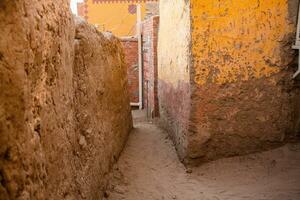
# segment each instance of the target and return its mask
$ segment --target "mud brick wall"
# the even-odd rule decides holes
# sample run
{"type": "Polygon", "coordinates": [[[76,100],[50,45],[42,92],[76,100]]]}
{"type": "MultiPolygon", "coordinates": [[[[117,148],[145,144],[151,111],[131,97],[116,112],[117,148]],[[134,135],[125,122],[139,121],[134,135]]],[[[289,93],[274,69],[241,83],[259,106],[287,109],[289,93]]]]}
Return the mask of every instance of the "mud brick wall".
{"type": "Polygon", "coordinates": [[[185,124],[184,129],[174,130],[170,133],[177,138],[185,138],[185,144],[175,142],[177,149],[183,149],[179,153],[180,157],[187,163],[199,163],[229,156],[241,155],[276,147],[295,135],[295,116],[297,116],[295,101],[299,101],[295,87],[295,81],[290,78],[295,70],[291,64],[295,57],[295,51],[291,49],[295,36],[295,25],[298,5],[298,1],[277,0],[267,1],[250,0],[246,1],[214,1],[182,0],[180,4],[187,3],[191,10],[181,9],[180,17],[173,16],[173,9],[168,9],[167,3],[171,8],[171,2],[166,1],[160,2],[161,25],[159,45],[161,52],[168,52],[159,57],[159,73],[160,83],[159,87],[164,89],[160,93],[160,101],[163,118],[174,127],[185,124]],[[183,49],[182,41],[186,41],[185,37],[175,40],[174,36],[182,32],[181,23],[184,17],[183,12],[189,12],[191,26],[189,30],[191,37],[187,42],[191,53],[189,65],[182,63],[178,64],[182,57],[178,57],[178,49],[183,49]],[[185,101],[178,102],[185,90],[181,88],[190,88],[185,101]],[[178,77],[187,77],[184,83],[185,87],[179,87],[178,77]],[[169,37],[173,39],[169,46],[164,44],[164,40],[169,37]],[[177,81],[172,83],[168,77],[172,77],[177,81]],[[173,113],[177,105],[177,115],[173,113]],[[180,72],[179,69],[186,70],[186,73],[180,72]],[[172,16],[172,20],[167,20],[168,16],[172,16]],[[177,96],[174,100],[171,96],[177,96]],[[168,68],[172,65],[172,70],[168,68]],[[182,116],[182,112],[187,114],[182,116]]]}
{"type": "Polygon", "coordinates": [[[139,78],[138,59],[138,43],[137,38],[127,38],[123,37],[125,38],[121,38],[123,49],[125,56],[125,61],[127,69],[128,83],[129,86],[130,100],[131,103],[139,103],[139,78]]]}
{"type": "Polygon", "coordinates": [[[77,27],[75,52],[75,24],[69,8],[69,2],[64,0],[53,1],[47,0],[38,1],[34,0],[1,0],[0,5],[0,135],[0,199],[26,199],[31,200],[42,199],[99,199],[105,183],[104,174],[108,172],[110,166],[117,158],[132,125],[127,90],[126,74],[120,44],[112,37],[105,36],[85,26],[86,32],[77,27]],[[83,35],[77,36],[82,32],[89,34],[83,35]],[[100,42],[94,49],[95,42],[100,42]],[[103,73],[107,76],[102,80],[103,73]]]}
{"type": "Polygon", "coordinates": [[[72,147],[73,143],[69,138],[75,139],[75,126],[73,118],[73,91],[72,74],[74,50],[73,46],[75,29],[67,1],[59,0],[55,3],[51,1],[19,0],[13,1],[5,0],[0,2],[0,52],[1,56],[0,63],[0,103],[0,175],[1,179],[0,190],[0,199],[60,199],[66,196],[77,194],[73,177],[75,172],[72,147]]]}
{"type": "Polygon", "coordinates": [[[157,59],[157,52],[158,34],[159,20],[159,16],[153,16],[143,22],[142,27],[143,49],[143,75],[144,79],[143,86],[144,97],[143,102],[144,100],[144,106],[148,111],[149,117],[159,117],[158,97],[157,92],[158,88],[157,86],[158,82],[157,59]]]}
{"type": "Polygon", "coordinates": [[[107,184],[106,175],[110,170],[114,162],[116,162],[132,127],[131,109],[129,102],[127,75],[122,46],[119,40],[109,33],[99,33],[96,28],[77,18],[76,23],[75,48],[75,59],[73,71],[74,74],[73,79],[75,94],[74,98],[75,118],[75,126],[77,145],[75,146],[76,156],[76,183],[82,199],[96,199],[100,197],[99,192],[103,191],[107,184]]]}

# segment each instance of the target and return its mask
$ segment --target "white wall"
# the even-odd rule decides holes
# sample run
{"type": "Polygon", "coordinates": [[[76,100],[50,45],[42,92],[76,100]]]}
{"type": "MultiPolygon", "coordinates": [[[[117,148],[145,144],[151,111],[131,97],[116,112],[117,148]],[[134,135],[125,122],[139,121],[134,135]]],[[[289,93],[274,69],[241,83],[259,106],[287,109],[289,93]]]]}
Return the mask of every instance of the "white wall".
{"type": "Polygon", "coordinates": [[[82,0],[71,0],[70,3],[71,9],[73,14],[77,15],[78,13],[77,7],[77,3],[81,3],[84,1],[82,0]]]}

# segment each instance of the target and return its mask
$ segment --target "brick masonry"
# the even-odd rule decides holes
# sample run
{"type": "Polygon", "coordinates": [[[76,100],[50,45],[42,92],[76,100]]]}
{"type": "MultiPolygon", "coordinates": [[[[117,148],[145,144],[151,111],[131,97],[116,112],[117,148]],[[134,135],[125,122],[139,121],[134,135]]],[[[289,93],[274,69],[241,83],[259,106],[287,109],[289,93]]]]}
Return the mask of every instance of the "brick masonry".
{"type": "Polygon", "coordinates": [[[126,66],[127,66],[128,82],[129,86],[130,100],[131,103],[138,103],[139,101],[139,80],[138,61],[138,43],[137,38],[121,38],[122,44],[124,49],[126,66]]]}
{"type": "Polygon", "coordinates": [[[159,20],[159,16],[152,16],[143,22],[142,28],[143,42],[143,72],[144,80],[143,84],[144,90],[143,88],[144,99],[143,97],[144,106],[148,112],[148,116],[155,117],[159,115],[158,101],[157,90],[157,79],[158,75],[157,66],[157,48],[158,36],[159,20]]]}

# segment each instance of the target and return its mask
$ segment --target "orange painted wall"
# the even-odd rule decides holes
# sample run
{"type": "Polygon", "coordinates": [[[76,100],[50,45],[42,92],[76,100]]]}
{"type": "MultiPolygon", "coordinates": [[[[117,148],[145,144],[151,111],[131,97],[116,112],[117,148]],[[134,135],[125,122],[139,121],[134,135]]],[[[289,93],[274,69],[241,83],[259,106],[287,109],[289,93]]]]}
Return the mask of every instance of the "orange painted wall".
{"type": "Polygon", "coordinates": [[[214,0],[207,0],[203,1],[195,0],[191,0],[192,32],[193,47],[192,49],[195,60],[195,82],[201,85],[210,81],[216,83],[220,84],[242,80],[247,80],[254,78],[267,77],[277,72],[279,72],[282,66],[286,65],[286,62],[281,55],[281,47],[280,42],[284,41],[286,34],[293,32],[295,26],[288,21],[288,7],[289,5],[287,0],[241,0],[224,0],[220,1],[214,0]]]}
{"type": "Polygon", "coordinates": [[[207,0],[205,1],[191,0],[191,24],[193,68],[190,79],[193,84],[192,105],[190,116],[193,133],[188,139],[189,158],[200,158],[203,162],[223,157],[246,154],[274,147],[290,136],[292,132],[292,118],[294,111],[292,107],[292,75],[291,64],[294,59],[294,52],[291,47],[295,37],[295,25],[294,14],[297,13],[298,1],[291,0],[207,0]]]}
{"type": "MultiPolygon", "coordinates": [[[[110,31],[117,36],[121,37],[124,36],[128,36],[135,35],[136,31],[136,22],[137,18],[136,13],[132,14],[129,11],[129,5],[137,5],[137,3],[131,2],[132,3],[124,2],[98,3],[95,3],[91,0],[87,0],[86,2],[87,8],[86,6],[87,12],[87,18],[88,22],[94,25],[101,31],[110,31]]],[[[145,3],[141,3],[142,13],[142,20],[145,15],[145,3]]]]}

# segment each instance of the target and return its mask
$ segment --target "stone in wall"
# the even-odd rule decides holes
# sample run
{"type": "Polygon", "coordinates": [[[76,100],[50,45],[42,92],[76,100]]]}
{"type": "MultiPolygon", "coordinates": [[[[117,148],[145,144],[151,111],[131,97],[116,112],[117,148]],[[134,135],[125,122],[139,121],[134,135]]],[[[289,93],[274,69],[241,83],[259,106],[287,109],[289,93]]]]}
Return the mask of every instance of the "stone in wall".
{"type": "Polygon", "coordinates": [[[74,47],[75,25],[70,10],[68,1],[60,0],[54,2],[49,0],[1,0],[0,5],[0,141],[0,199],[6,200],[13,199],[31,200],[58,199],[99,199],[105,180],[104,174],[108,172],[111,165],[117,158],[129,131],[132,125],[127,91],[126,76],[123,67],[123,56],[118,43],[113,37],[109,39],[85,26],[88,36],[83,35],[81,41],[77,38],[82,29],[77,29],[76,52],[74,47]],[[99,42],[98,49],[94,48],[95,42],[99,42]],[[85,77],[78,73],[83,73],[89,75],[85,77]],[[117,92],[117,98],[112,98],[117,92]],[[81,55],[77,51],[84,51],[81,55]],[[83,66],[79,63],[84,60],[83,66]],[[76,58],[74,63],[75,52],[76,58]]]}

